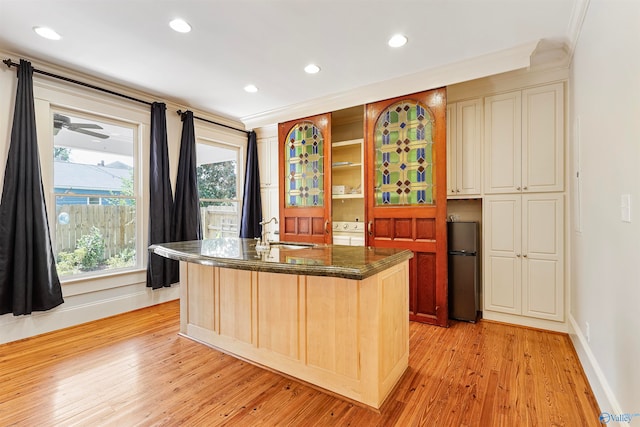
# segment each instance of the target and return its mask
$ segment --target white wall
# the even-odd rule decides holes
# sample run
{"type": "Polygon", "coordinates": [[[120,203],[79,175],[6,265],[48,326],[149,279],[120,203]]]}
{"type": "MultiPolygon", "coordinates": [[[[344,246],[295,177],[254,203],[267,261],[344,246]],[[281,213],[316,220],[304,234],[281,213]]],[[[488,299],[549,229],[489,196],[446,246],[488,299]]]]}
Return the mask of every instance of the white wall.
{"type": "MultiPolygon", "coordinates": [[[[50,114],[49,107],[54,106],[113,117],[125,117],[140,127],[140,138],[137,150],[141,166],[138,177],[142,182],[143,193],[139,209],[138,226],[142,229],[139,253],[143,258],[141,268],[135,271],[107,276],[63,281],[62,287],[65,303],[47,312],[35,312],[31,315],[14,317],[11,313],[0,316],[0,343],[12,341],[179,298],[179,285],[154,291],[146,287],[146,258],[148,210],[148,182],[150,110],[148,106],[34,74],[34,92],[41,158],[52,158],[52,137],[49,126],[45,121],[50,114]]],[[[167,125],[171,178],[174,184],[177,171],[182,124],[176,110],[187,110],[187,106],[98,80],[91,76],[81,75],[40,62],[32,61],[34,67],[109,89],[151,102],[158,101],[167,103],[167,125]]],[[[1,192],[10,138],[17,81],[15,68],[9,69],[3,65],[0,69],[0,160],[0,188],[1,192]]],[[[246,150],[246,136],[242,134],[196,120],[196,137],[206,140],[239,144],[243,155],[246,150]]],[[[242,128],[242,124],[194,110],[197,116],[242,128]]],[[[42,160],[45,189],[50,187],[46,181],[52,181],[52,170],[42,160]]],[[[19,55],[0,51],[0,58],[10,58],[18,63],[19,55]]],[[[243,171],[244,163],[239,169],[243,171]]]]}
{"type": "MultiPolygon", "coordinates": [[[[640,413],[640,26],[640,3],[636,0],[591,0],[586,15],[572,62],[571,78],[570,111],[572,171],[572,201],[571,306],[570,321],[574,329],[572,337],[602,410],[611,413],[640,413]],[[621,198],[622,194],[631,194],[631,223],[621,221],[621,198]],[[580,181],[575,177],[579,167],[580,181]],[[587,322],[589,326],[589,340],[587,340],[587,322]]],[[[640,415],[631,424],[640,423],[640,415]]]]}

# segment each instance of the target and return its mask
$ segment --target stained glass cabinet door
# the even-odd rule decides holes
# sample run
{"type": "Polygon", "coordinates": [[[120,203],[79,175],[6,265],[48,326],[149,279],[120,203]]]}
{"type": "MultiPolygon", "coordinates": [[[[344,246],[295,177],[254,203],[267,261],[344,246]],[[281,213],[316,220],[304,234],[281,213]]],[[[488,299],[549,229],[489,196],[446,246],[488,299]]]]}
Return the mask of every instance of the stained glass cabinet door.
{"type": "Polygon", "coordinates": [[[408,248],[414,252],[414,257],[410,262],[410,319],[443,326],[448,325],[447,283],[446,208],[446,92],[443,88],[397,98],[366,105],[366,161],[367,246],[408,248]]]}
{"type": "Polygon", "coordinates": [[[329,113],[279,124],[280,188],[280,241],[298,241],[314,243],[331,243],[332,239],[330,223],[331,213],[331,137],[330,133],[331,117],[329,113]]]}

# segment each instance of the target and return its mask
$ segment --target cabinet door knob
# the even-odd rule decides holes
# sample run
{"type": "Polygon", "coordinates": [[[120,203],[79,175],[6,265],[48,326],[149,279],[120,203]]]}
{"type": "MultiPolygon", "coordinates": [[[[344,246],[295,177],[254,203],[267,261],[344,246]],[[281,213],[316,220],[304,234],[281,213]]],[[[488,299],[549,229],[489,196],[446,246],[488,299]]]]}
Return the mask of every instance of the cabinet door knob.
{"type": "Polygon", "coordinates": [[[523,254],[523,258],[524,256],[526,259],[527,255],[528,254],[523,254]]]}
{"type": "Polygon", "coordinates": [[[324,224],[325,232],[327,234],[329,234],[329,230],[328,226],[329,224],[329,220],[326,220],[324,224]]]}
{"type": "Polygon", "coordinates": [[[522,188],[524,189],[522,190],[526,190],[529,188],[526,186],[522,188]]]}
{"type": "Polygon", "coordinates": [[[457,190],[455,191],[459,193],[461,191],[459,189],[455,189],[457,190]]]}
{"type": "Polygon", "coordinates": [[[370,236],[372,236],[372,221],[369,221],[367,225],[367,229],[369,237],[370,236]]]}
{"type": "Polygon", "coordinates": [[[517,185],[516,190],[520,191],[522,189],[520,188],[522,187],[518,186],[517,185]]]}
{"type": "Polygon", "coordinates": [[[515,255],[519,258],[521,255],[518,253],[515,255]]]}

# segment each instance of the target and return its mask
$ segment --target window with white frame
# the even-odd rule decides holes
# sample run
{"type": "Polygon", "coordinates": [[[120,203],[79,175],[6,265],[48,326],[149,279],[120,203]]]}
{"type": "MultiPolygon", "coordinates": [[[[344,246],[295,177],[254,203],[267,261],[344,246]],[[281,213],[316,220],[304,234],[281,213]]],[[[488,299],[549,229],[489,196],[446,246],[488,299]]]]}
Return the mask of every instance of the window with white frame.
{"type": "Polygon", "coordinates": [[[203,233],[203,238],[238,237],[239,233],[240,212],[241,200],[239,200],[241,179],[238,180],[240,156],[240,147],[232,145],[223,144],[199,139],[196,145],[197,171],[197,178],[203,233]]]}
{"type": "Polygon", "coordinates": [[[84,274],[136,267],[138,257],[136,251],[137,246],[136,211],[138,203],[138,192],[135,178],[137,171],[136,162],[137,126],[125,122],[61,110],[53,110],[53,181],[55,204],[53,243],[58,273],[62,278],[84,274]]]}

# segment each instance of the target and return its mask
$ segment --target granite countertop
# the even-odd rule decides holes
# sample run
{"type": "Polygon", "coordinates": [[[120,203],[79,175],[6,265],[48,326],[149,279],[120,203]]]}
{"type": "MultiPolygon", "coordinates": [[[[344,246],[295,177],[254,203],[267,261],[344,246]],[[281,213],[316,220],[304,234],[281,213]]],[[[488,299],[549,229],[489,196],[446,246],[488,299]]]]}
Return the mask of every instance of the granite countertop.
{"type": "Polygon", "coordinates": [[[332,245],[296,246],[305,244],[274,242],[268,251],[255,251],[256,239],[219,238],[215,239],[157,244],[149,247],[150,252],[172,259],[226,268],[289,274],[337,277],[356,280],[364,279],[413,257],[412,251],[401,249],[332,245]]]}

